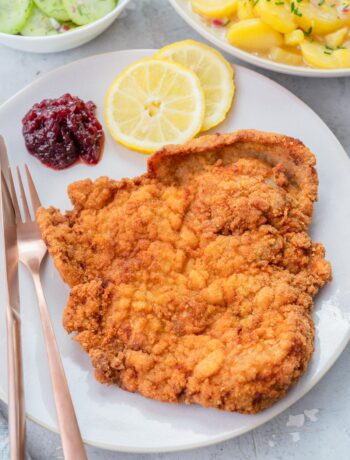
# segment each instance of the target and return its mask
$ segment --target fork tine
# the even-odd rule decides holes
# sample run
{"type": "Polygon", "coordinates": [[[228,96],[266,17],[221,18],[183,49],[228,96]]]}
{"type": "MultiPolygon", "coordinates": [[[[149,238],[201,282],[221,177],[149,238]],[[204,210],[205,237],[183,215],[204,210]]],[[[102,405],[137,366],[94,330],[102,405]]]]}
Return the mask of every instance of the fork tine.
{"type": "Polygon", "coordinates": [[[31,197],[32,204],[34,212],[34,217],[35,219],[37,209],[42,206],[33,180],[28,167],[25,163],[25,170],[28,184],[31,197]]]}
{"type": "Polygon", "coordinates": [[[10,167],[9,170],[9,177],[11,193],[11,196],[14,209],[16,218],[16,222],[18,223],[22,222],[22,220],[18,202],[17,197],[16,191],[14,185],[13,177],[12,172],[10,167]]]}
{"type": "Polygon", "coordinates": [[[16,168],[17,172],[18,179],[19,183],[21,199],[22,201],[25,219],[23,220],[26,222],[30,221],[31,219],[30,213],[27,200],[26,197],[20,172],[18,165],[16,168]]]}

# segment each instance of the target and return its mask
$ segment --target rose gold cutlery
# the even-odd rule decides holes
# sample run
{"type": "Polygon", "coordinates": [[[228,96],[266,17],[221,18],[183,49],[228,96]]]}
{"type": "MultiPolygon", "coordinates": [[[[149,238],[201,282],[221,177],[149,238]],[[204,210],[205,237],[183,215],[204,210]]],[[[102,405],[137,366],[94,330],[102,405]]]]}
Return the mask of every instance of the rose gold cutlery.
{"type": "MultiPolygon", "coordinates": [[[[68,386],[49,314],[40,279],[40,266],[47,252],[46,246],[41,237],[35,218],[35,212],[41,205],[34,183],[27,166],[25,164],[25,170],[33,212],[33,217],[29,208],[28,201],[19,168],[17,167],[18,184],[22,203],[23,214],[22,218],[12,175],[9,168],[9,183],[15,217],[17,236],[18,258],[21,263],[26,266],[32,276],[37,296],[43,331],[46,347],[56,409],[64,456],[65,460],[83,460],[87,459],[68,386]]],[[[13,457],[13,460],[22,459],[22,457],[13,457]]]]}
{"type": "Polygon", "coordinates": [[[16,225],[14,209],[12,203],[10,191],[10,185],[8,173],[9,168],[5,145],[2,137],[0,135],[0,163],[1,167],[0,198],[0,216],[2,216],[2,230],[4,246],[6,278],[8,288],[5,292],[7,336],[8,374],[8,394],[9,416],[9,428],[10,438],[11,460],[23,460],[25,457],[25,416],[22,361],[21,342],[20,329],[21,325],[18,278],[18,259],[16,225]]]}

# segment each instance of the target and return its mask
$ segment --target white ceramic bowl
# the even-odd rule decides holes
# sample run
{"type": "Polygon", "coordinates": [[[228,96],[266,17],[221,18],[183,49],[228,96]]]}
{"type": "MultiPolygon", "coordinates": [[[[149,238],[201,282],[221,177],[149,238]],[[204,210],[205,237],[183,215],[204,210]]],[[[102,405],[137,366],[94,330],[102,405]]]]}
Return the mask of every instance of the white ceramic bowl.
{"type": "Polygon", "coordinates": [[[253,55],[229,44],[225,37],[221,36],[213,28],[206,25],[197,14],[193,13],[191,9],[189,0],[169,0],[170,3],[183,19],[194,29],[205,38],[213,44],[224,51],[242,60],[250,63],[256,66],[286,74],[310,77],[335,77],[350,76],[350,68],[344,69],[333,69],[329,70],[287,65],[279,63],[253,55]]]}
{"type": "Polygon", "coordinates": [[[114,21],[129,2],[131,0],[120,0],[114,10],[98,20],[94,22],[63,33],[58,35],[31,37],[1,33],[0,34],[0,43],[9,47],[23,51],[35,53],[51,53],[63,51],[77,47],[90,41],[107,29],[114,21]]]}

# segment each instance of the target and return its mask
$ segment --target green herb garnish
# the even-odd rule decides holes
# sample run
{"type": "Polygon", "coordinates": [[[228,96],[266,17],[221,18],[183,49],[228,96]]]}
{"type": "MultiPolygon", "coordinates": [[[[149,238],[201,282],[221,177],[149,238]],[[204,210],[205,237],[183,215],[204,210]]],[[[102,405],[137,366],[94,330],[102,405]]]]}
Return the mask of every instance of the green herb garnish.
{"type": "Polygon", "coordinates": [[[334,50],[333,48],[327,45],[325,45],[325,47],[324,54],[329,55],[331,55],[334,50]]]}
{"type": "Polygon", "coordinates": [[[299,10],[297,6],[295,4],[293,0],[291,3],[291,12],[297,16],[301,17],[302,15],[302,14],[299,10]]]}

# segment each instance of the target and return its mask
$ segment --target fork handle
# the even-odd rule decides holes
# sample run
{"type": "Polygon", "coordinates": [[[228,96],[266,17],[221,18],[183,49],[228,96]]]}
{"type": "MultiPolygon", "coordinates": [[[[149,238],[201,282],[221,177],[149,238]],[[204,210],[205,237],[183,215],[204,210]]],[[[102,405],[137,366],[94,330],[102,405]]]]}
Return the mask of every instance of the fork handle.
{"type": "Polygon", "coordinates": [[[56,408],[60,433],[62,442],[62,446],[65,460],[87,460],[87,458],[84,447],[73,404],[57,344],[50,318],[41,283],[40,276],[37,272],[32,274],[38,301],[44,337],[46,344],[47,353],[56,408]]]}

